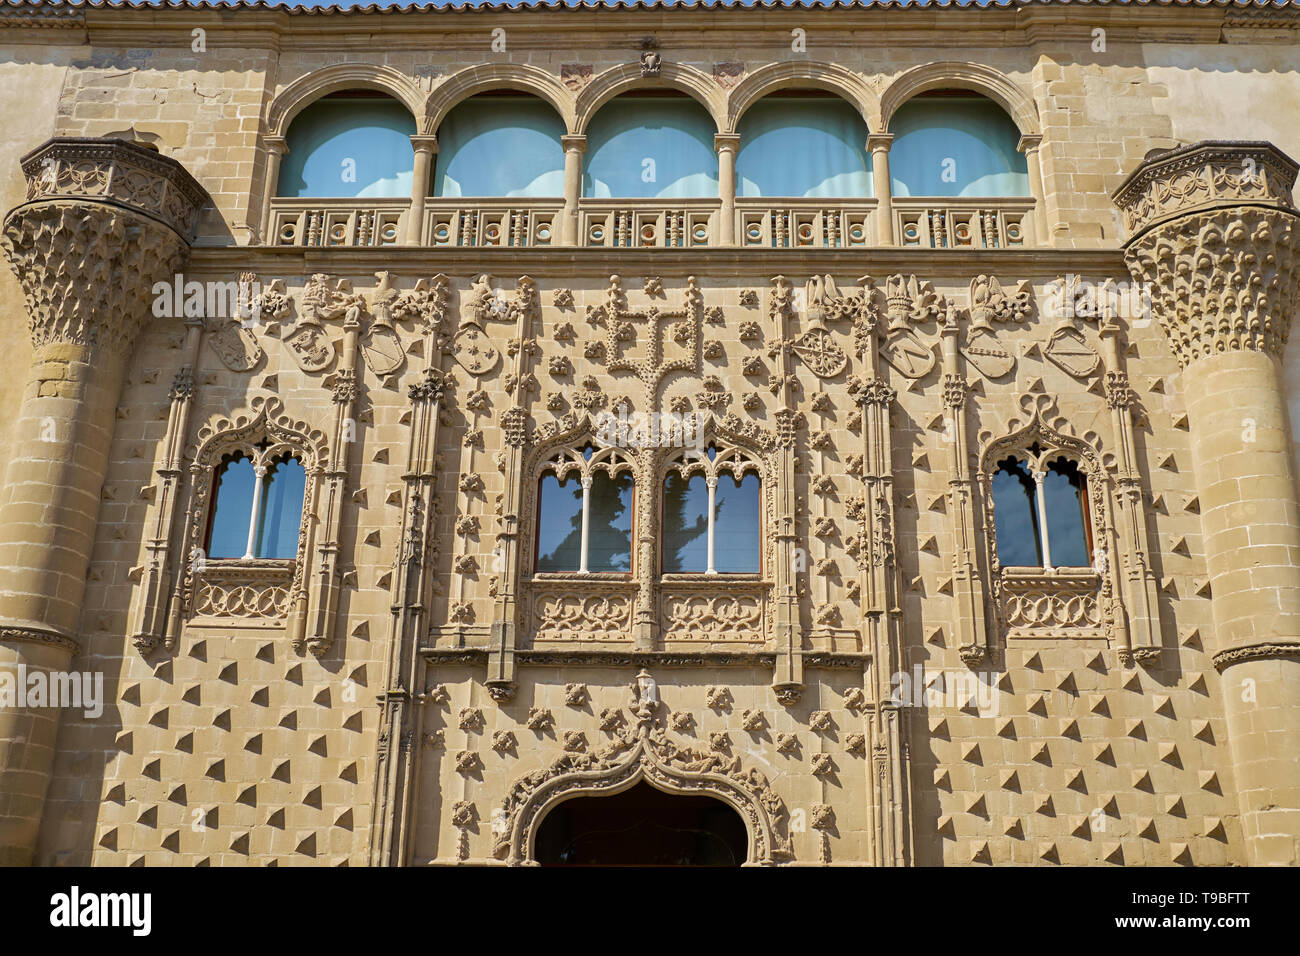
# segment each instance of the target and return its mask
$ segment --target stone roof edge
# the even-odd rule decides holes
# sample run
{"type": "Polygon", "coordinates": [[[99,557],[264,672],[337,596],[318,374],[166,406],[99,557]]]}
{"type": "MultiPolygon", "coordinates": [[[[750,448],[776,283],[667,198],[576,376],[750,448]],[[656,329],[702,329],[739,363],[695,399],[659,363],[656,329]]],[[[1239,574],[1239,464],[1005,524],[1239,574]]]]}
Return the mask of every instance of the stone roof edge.
{"type": "Polygon", "coordinates": [[[1045,8],[1168,9],[1211,9],[1233,15],[1280,13],[1300,14],[1300,0],[993,0],[979,5],[958,0],[760,0],[747,5],[706,0],[533,0],[435,3],[419,0],[395,4],[370,3],[349,7],[334,5],[313,7],[291,6],[259,0],[0,0],[0,18],[52,19],[59,20],[77,19],[84,12],[166,12],[183,11],[280,13],[292,16],[313,17],[354,16],[411,13],[475,13],[629,11],[684,12],[763,11],[855,11],[868,10],[926,12],[957,10],[980,12],[1010,12],[1045,8]]]}

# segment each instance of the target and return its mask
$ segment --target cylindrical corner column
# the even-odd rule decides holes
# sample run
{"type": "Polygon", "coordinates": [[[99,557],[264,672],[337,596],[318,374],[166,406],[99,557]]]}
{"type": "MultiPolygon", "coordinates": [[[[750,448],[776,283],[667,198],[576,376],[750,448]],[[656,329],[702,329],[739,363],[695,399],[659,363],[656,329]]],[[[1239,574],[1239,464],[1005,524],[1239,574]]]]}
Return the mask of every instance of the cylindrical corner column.
{"type": "Polygon", "coordinates": [[[573,246],[581,244],[578,230],[579,208],[582,187],[583,157],[587,144],[587,136],[575,134],[562,136],[561,141],[565,156],[564,163],[564,206],[561,214],[562,220],[559,232],[561,245],[573,246]]]}
{"type": "Polygon", "coordinates": [[[866,147],[871,156],[874,195],[877,202],[876,215],[876,228],[877,244],[884,246],[891,246],[895,244],[894,222],[892,204],[892,183],[890,169],[889,154],[895,136],[887,133],[868,134],[866,147]]]}
{"type": "MultiPolygon", "coordinates": [[[[180,165],[147,149],[117,140],[60,138],[52,140],[22,159],[32,199],[9,212],[0,242],[25,292],[34,353],[13,432],[14,444],[0,501],[0,567],[5,571],[0,593],[0,670],[15,675],[66,671],[79,646],[79,625],[87,571],[95,541],[102,486],[106,476],[122,378],[140,328],[153,317],[154,283],[174,284],[187,257],[198,211],[208,196],[180,165]],[[93,195],[95,183],[109,184],[112,196],[93,195]]],[[[14,706],[0,709],[0,864],[26,864],[32,860],[54,757],[60,701],[27,701],[22,695],[14,706]]]]}
{"type": "Polygon", "coordinates": [[[1221,677],[1221,692],[1240,818],[1250,864],[1300,865],[1300,577],[1300,506],[1279,360],[1300,294],[1300,221],[1290,201],[1297,165],[1267,143],[1210,143],[1168,151],[1148,159],[1114,195],[1131,233],[1125,251],[1131,273],[1150,295],[1155,313],[1183,369],[1182,391],[1187,405],[1193,470],[1200,507],[1214,627],[1206,642],[1221,677]],[[1187,189],[1189,182],[1210,184],[1208,189],[1187,189]]]}
{"type": "Polygon", "coordinates": [[[437,138],[433,135],[417,135],[410,137],[414,150],[414,159],[411,201],[407,222],[405,244],[410,245],[420,245],[423,237],[424,214],[426,197],[430,191],[430,174],[432,157],[437,153],[437,138]]]}
{"type": "Polygon", "coordinates": [[[736,158],[741,140],[738,134],[718,134],[713,138],[719,161],[718,188],[720,203],[717,244],[721,246],[735,246],[736,226],[736,158]]]}

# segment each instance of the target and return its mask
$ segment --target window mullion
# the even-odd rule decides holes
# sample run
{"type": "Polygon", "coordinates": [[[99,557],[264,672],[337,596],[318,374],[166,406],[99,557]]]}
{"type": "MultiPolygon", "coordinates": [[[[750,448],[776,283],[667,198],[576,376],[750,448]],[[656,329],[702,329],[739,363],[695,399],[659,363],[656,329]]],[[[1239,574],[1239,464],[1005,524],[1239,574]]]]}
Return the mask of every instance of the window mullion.
{"type": "Polygon", "coordinates": [[[589,474],[581,478],[582,491],[582,514],[580,552],[580,562],[579,573],[584,574],[588,573],[589,551],[590,495],[590,491],[593,479],[589,474]]]}
{"type": "Polygon", "coordinates": [[[1043,566],[1046,570],[1052,570],[1052,564],[1049,541],[1046,503],[1045,494],[1045,472],[1036,470],[1033,474],[1036,487],[1036,496],[1039,519],[1038,524],[1041,546],[1043,566]]]}
{"type": "Polygon", "coordinates": [[[258,526],[263,494],[263,480],[267,470],[265,465],[259,465],[254,467],[255,478],[253,492],[253,500],[250,515],[250,522],[244,559],[251,559],[255,557],[254,550],[256,542],[256,531],[258,526]]]}
{"type": "Polygon", "coordinates": [[[706,482],[708,493],[707,534],[707,561],[706,574],[716,574],[715,563],[715,505],[717,482],[717,476],[706,476],[706,482]]]}

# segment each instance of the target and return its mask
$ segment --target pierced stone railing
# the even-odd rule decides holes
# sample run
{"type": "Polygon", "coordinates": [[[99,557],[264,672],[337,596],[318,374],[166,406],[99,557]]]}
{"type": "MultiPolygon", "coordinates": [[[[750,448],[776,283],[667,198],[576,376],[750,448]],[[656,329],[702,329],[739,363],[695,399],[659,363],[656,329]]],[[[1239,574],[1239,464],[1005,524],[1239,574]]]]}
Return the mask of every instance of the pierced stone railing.
{"type": "Polygon", "coordinates": [[[632,646],[633,624],[639,584],[628,575],[594,573],[585,574],[538,574],[530,584],[532,644],[536,648],[579,645],[632,646]]]}
{"type": "Polygon", "coordinates": [[[530,247],[556,245],[559,241],[562,199],[521,200],[517,199],[474,199],[468,200],[431,198],[426,200],[423,229],[423,244],[433,246],[492,247],[530,247]]]}
{"type": "Polygon", "coordinates": [[[295,582],[295,562],[282,560],[238,559],[226,561],[208,561],[201,571],[196,571],[194,577],[193,616],[188,625],[198,627],[283,627],[289,611],[295,582]]]}
{"type": "Polygon", "coordinates": [[[1102,577],[1092,568],[1018,568],[1001,568],[998,584],[1000,614],[1007,628],[1007,638],[1103,638],[1107,635],[1102,577]]]}
{"type": "Polygon", "coordinates": [[[901,247],[944,248],[1018,248],[1034,245],[1036,240],[1032,233],[1034,200],[1030,198],[1020,199],[897,199],[893,200],[896,236],[901,247]]]}
{"type": "Polygon", "coordinates": [[[666,247],[670,248],[703,247],[715,244],[721,205],[720,200],[696,199],[675,202],[659,200],[584,199],[579,206],[579,245],[606,247],[666,247]]]}
{"type": "Polygon", "coordinates": [[[877,204],[875,200],[795,199],[738,199],[736,203],[736,235],[738,245],[750,247],[785,248],[801,247],[816,248],[840,248],[872,245],[875,241],[872,220],[877,204]]]}
{"type": "Polygon", "coordinates": [[[756,576],[708,575],[670,575],[664,575],[659,587],[661,641],[667,649],[706,644],[763,646],[768,640],[768,608],[772,585],[756,576]]]}
{"type": "Polygon", "coordinates": [[[102,200],[125,205],[166,224],[187,241],[192,240],[200,211],[208,200],[207,194],[181,165],[150,148],[123,140],[86,137],[59,137],[50,140],[23,157],[22,169],[27,181],[27,202],[54,199],[102,200]]]}
{"type": "Polygon", "coordinates": [[[402,198],[368,200],[311,198],[307,199],[278,198],[272,201],[270,224],[270,243],[277,245],[321,247],[367,247],[397,245],[403,240],[410,200],[402,198]]]}

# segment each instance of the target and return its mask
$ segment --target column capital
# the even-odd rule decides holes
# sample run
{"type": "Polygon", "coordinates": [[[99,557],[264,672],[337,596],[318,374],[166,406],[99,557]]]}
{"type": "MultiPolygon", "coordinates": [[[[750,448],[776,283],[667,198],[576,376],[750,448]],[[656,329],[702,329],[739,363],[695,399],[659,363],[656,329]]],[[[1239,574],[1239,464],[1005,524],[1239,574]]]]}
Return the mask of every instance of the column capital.
{"type": "Polygon", "coordinates": [[[1017,150],[1022,153],[1026,153],[1032,150],[1038,149],[1041,145],[1043,137],[1042,134],[1023,134],[1020,138],[1017,144],[1017,150]]]}
{"type": "Polygon", "coordinates": [[[714,139],[714,147],[715,151],[729,150],[735,152],[739,150],[741,138],[738,133],[729,133],[725,134],[715,134],[714,139]]]}
{"type": "Polygon", "coordinates": [[[437,136],[433,134],[417,134],[409,137],[413,147],[418,152],[422,150],[431,153],[438,153],[438,145],[437,136]]]}
{"type": "Polygon", "coordinates": [[[896,136],[891,133],[871,133],[867,136],[866,143],[866,147],[869,152],[887,151],[891,148],[896,136]]]}
{"type": "Polygon", "coordinates": [[[1290,196],[1299,166],[1274,146],[1264,142],[1208,142],[1151,153],[1113,195],[1131,237],[1125,244],[1126,262],[1134,278],[1142,285],[1181,365],[1221,353],[1246,349],[1281,357],[1292,317],[1300,303],[1300,219],[1290,196]]]}
{"type": "Polygon", "coordinates": [[[290,151],[287,145],[286,137],[279,135],[268,135],[263,137],[263,142],[268,152],[281,156],[287,155],[290,151]]]}
{"type": "Polygon", "coordinates": [[[566,134],[561,137],[562,148],[567,152],[575,150],[581,153],[585,153],[587,145],[587,136],[584,134],[566,134]]]}

